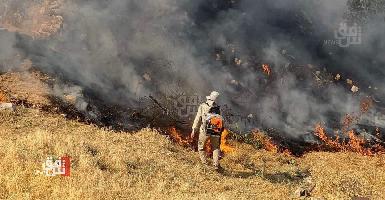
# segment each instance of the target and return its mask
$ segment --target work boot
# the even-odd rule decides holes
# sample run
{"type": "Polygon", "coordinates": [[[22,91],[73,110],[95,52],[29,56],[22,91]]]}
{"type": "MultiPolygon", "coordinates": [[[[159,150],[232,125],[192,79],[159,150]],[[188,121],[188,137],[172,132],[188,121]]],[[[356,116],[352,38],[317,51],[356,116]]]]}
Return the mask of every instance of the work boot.
{"type": "Polygon", "coordinates": [[[214,170],[218,172],[222,172],[223,170],[223,169],[220,165],[216,165],[215,167],[214,165],[214,170]]]}

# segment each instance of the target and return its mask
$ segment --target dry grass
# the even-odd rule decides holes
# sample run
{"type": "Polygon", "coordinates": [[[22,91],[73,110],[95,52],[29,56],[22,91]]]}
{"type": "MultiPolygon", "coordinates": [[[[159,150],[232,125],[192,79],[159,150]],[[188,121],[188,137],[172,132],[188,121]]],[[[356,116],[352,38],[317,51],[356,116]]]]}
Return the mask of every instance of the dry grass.
{"type": "Polygon", "coordinates": [[[318,152],[305,155],[301,160],[301,166],[311,166],[312,177],[316,180],[317,186],[313,196],[322,196],[328,199],[350,199],[347,197],[358,196],[371,197],[371,199],[379,199],[377,200],[385,199],[385,193],[384,189],[385,183],[385,156],[368,157],[355,153],[347,152],[349,153],[336,153],[318,152]]]}
{"type": "Polygon", "coordinates": [[[85,125],[75,121],[67,120],[60,115],[47,114],[34,109],[18,109],[15,113],[0,111],[0,199],[290,199],[290,195],[301,183],[304,177],[311,176],[316,184],[313,196],[326,199],[349,199],[354,196],[367,196],[373,199],[385,199],[385,193],[383,189],[385,177],[384,156],[372,157],[365,157],[351,153],[312,153],[300,158],[256,150],[248,145],[236,144],[237,152],[227,156],[221,161],[226,171],[219,174],[200,165],[196,153],[173,144],[164,136],[151,129],[147,129],[134,133],[115,132],[101,129],[91,125],[85,125]],[[66,154],[72,157],[71,177],[46,177],[42,175],[35,175],[34,171],[40,169],[42,163],[49,154],[59,156],[66,154]]]}
{"type": "Polygon", "coordinates": [[[50,105],[51,103],[49,97],[51,93],[51,88],[43,81],[49,78],[39,72],[35,71],[31,72],[27,71],[21,72],[8,72],[4,74],[0,75],[0,91],[3,91],[4,96],[9,96],[15,99],[21,100],[30,104],[38,106],[50,105]]]}

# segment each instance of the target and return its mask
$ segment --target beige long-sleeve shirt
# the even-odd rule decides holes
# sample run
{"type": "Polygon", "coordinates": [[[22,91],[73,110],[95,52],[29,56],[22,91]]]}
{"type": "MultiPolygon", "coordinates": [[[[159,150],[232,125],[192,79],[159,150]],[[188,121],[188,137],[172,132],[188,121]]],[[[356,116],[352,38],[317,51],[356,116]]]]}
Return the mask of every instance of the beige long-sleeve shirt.
{"type": "MultiPolygon", "coordinates": [[[[200,124],[200,128],[199,129],[200,133],[205,133],[205,126],[204,121],[209,111],[212,106],[208,106],[210,105],[207,103],[202,103],[199,107],[197,113],[197,114],[194,120],[192,128],[194,130],[192,131],[197,130],[199,124],[200,124]]],[[[215,105],[215,103],[212,104],[215,105]]]]}

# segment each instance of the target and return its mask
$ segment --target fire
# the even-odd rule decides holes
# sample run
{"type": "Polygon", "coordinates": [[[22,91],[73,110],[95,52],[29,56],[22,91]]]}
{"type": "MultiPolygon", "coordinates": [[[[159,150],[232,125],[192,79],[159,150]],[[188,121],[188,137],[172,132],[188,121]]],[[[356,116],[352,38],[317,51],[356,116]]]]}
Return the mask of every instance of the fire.
{"type": "Polygon", "coordinates": [[[221,141],[220,148],[223,153],[228,154],[226,153],[231,153],[235,151],[235,148],[233,147],[228,144],[227,143],[227,138],[229,134],[229,131],[226,129],[225,129],[222,134],[221,137],[221,141]]]}
{"type": "Polygon", "coordinates": [[[334,140],[328,138],[328,137],[325,130],[321,125],[322,124],[317,124],[315,128],[315,135],[317,136],[324,142],[327,147],[330,147],[334,149],[340,149],[343,147],[339,144],[338,140],[340,139],[338,137],[334,140]]]}
{"type": "Polygon", "coordinates": [[[382,152],[385,150],[382,146],[378,144],[374,145],[371,147],[366,147],[369,146],[366,141],[362,138],[356,135],[356,134],[353,129],[343,133],[348,137],[349,142],[348,140],[347,144],[346,141],[340,142],[338,137],[334,140],[328,137],[324,128],[321,124],[317,124],[315,128],[315,135],[319,137],[319,138],[325,143],[320,146],[321,150],[322,148],[335,151],[350,151],[359,153],[363,155],[371,156],[376,154],[377,153],[382,152]]]}
{"type": "Polygon", "coordinates": [[[212,151],[213,151],[211,147],[211,142],[210,138],[208,138],[206,143],[205,144],[204,149],[207,154],[211,155],[212,151]]]}
{"type": "Polygon", "coordinates": [[[348,145],[354,152],[358,152],[363,154],[366,155],[372,155],[371,151],[363,147],[363,146],[365,143],[364,139],[357,137],[354,131],[353,130],[349,130],[351,131],[348,131],[349,141],[348,145]]]}
{"type": "MultiPolygon", "coordinates": [[[[196,143],[194,140],[194,138],[189,137],[191,136],[183,137],[183,134],[174,127],[172,127],[168,129],[168,131],[169,135],[174,142],[182,146],[186,147],[190,147],[194,145],[196,145],[196,143]]],[[[231,153],[235,151],[235,148],[229,145],[227,141],[227,138],[229,134],[229,131],[225,129],[223,133],[222,134],[221,139],[220,150],[224,153],[226,154],[231,153]]],[[[211,153],[212,152],[211,143],[210,139],[208,139],[206,143],[204,148],[207,153],[211,153]]]]}
{"type": "Polygon", "coordinates": [[[189,137],[182,137],[182,134],[174,127],[170,128],[169,129],[169,135],[173,141],[181,145],[186,147],[187,146],[191,146],[191,145],[193,142],[193,138],[189,137]]]}
{"type": "MultiPolygon", "coordinates": [[[[321,124],[317,124],[315,128],[315,135],[319,137],[324,144],[320,146],[322,147],[336,151],[346,151],[346,150],[359,153],[365,155],[374,155],[380,152],[384,152],[385,148],[380,145],[381,144],[376,144],[372,145],[367,143],[364,138],[362,138],[356,134],[354,130],[351,129],[351,126],[358,122],[362,115],[369,111],[373,106],[373,100],[369,97],[365,97],[367,98],[362,99],[360,105],[360,113],[346,114],[342,121],[342,126],[341,130],[344,135],[348,138],[348,142],[344,141],[340,142],[337,133],[337,138],[334,140],[328,137],[324,128],[321,124]]],[[[377,128],[374,134],[379,138],[380,136],[379,129],[377,128]]]]}
{"type": "Polygon", "coordinates": [[[278,152],[278,148],[276,144],[275,146],[275,144],[270,141],[272,140],[267,140],[264,142],[264,146],[267,151],[276,152],[274,153],[278,152]]]}
{"type": "MultiPolygon", "coordinates": [[[[257,130],[253,134],[254,139],[261,142],[262,145],[264,149],[265,149],[272,152],[277,153],[279,150],[278,146],[275,144],[274,143],[269,137],[257,130]]],[[[289,150],[285,150],[286,153],[289,150]]]]}
{"type": "Polygon", "coordinates": [[[267,64],[262,64],[262,66],[263,72],[269,76],[271,74],[271,70],[269,65],[267,64]]]}

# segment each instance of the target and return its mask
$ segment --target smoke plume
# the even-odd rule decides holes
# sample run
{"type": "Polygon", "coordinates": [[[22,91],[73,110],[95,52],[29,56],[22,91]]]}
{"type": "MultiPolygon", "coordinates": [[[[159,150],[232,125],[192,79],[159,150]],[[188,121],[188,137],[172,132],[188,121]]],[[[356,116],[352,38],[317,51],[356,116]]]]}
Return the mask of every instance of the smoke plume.
{"type": "Polygon", "coordinates": [[[312,81],[298,77],[289,67],[295,65],[308,67],[309,64],[353,80],[362,88],[377,88],[377,90],[361,90],[360,96],[376,95],[379,100],[385,92],[383,78],[385,74],[383,52],[385,52],[385,24],[380,12],[361,25],[363,29],[362,44],[346,48],[325,44],[325,40],[334,40],[334,33],[350,12],[348,0],[328,0],[322,1],[310,0],[199,0],[195,1],[179,0],[160,0],[156,1],[142,0],[96,0],[92,1],[83,0],[79,1],[64,1],[59,11],[64,20],[60,32],[47,38],[33,39],[24,35],[0,32],[0,59],[4,60],[17,52],[30,59],[45,72],[57,74],[77,85],[96,94],[106,102],[127,106],[136,106],[139,97],[157,94],[166,95],[175,92],[205,96],[212,90],[218,90],[221,94],[220,104],[243,116],[246,121],[232,123],[244,129],[259,127],[274,127],[294,137],[311,130],[317,122],[329,122],[347,113],[358,112],[360,99],[342,84],[329,84],[318,90],[312,81]],[[268,77],[259,69],[262,63],[268,63],[272,69],[272,77],[268,77]],[[233,63],[236,58],[239,63],[233,63]]]}

